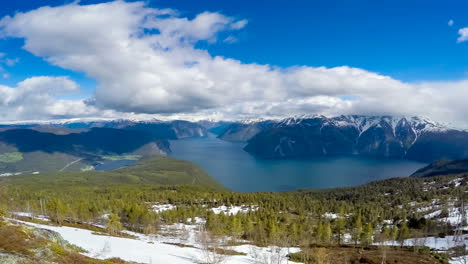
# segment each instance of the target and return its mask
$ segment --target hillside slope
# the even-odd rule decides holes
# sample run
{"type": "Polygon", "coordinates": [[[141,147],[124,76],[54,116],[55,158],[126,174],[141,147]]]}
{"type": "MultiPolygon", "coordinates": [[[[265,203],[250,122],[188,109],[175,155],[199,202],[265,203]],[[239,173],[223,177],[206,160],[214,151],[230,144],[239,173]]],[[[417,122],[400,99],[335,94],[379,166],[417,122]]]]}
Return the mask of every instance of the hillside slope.
{"type": "Polygon", "coordinates": [[[468,173],[468,160],[457,160],[453,161],[445,160],[437,161],[432,163],[427,166],[420,169],[410,176],[415,177],[429,177],[438,175],[442,175],[461,174],[468,173]]]}
{"type": "Polygon", "coordinates": [[[6,175],[18,173],[40,173],[56,171],[76,171],[94,169],[94,167],[104,162],[106,157],[113,157],[127,155],[132,155],[141,157],[155,155],[164,155],[170,151],[168,141],[157,138],[147,133],[139,131],[127,130],[108,128],[93,128],[87,131],[78,131],[74,133],[64,134],[60,134],[41,132],[31,129],[12,129],[0,132],[0,175],[6,175]]]}
{"type": "Polygon", "coordinates": [[[109,171],[64,172],[35,175],[20,175],[0,178],[0,184],[11,184],[25,188],[31,188],[31,191],[38,190],[45,190],[77,188],[87,186],[128,185],[193,185],[206,187],[219,190],[225,190],[225,188],[195,164],[190,162],[175,159],[164,156],[155,156],[142,160],[135,165],[120,169],[109,171]]]}

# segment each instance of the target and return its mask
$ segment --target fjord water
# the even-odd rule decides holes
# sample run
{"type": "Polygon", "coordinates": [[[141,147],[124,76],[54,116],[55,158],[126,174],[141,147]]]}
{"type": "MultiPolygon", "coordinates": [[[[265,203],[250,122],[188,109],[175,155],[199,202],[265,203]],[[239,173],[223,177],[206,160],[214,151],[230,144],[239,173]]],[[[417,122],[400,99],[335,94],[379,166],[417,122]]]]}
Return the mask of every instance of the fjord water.
{"type": "Polygon", "coordinates": [[[373,181],[387,178],[408,176],[426,164],[412,161],[379,159],[359,157],[340,157],[290,160],[270,160],[258,159],[243,150],[244,144],[228,142],[218,139],[212,135],[204,138],[194,138],[171,141],[172,156],[176,158],[191,161],[203,167],[208,174],[233,191],[242,192],[252,192],[267,191],[276,192],[310,188],[317,189],[350,186],[363,184],[373,181]]]}

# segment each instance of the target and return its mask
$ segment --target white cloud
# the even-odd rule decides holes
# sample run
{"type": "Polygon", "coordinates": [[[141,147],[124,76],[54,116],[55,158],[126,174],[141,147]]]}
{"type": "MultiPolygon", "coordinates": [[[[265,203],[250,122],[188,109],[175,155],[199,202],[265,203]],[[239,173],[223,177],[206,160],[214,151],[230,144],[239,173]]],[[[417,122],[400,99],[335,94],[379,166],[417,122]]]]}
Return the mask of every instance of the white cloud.
{"type": "Polygon", "coordinates": [[[222,41],[229,44],[232,44],[238,42],[238,39],[236,37],[232,36],[229,36],[227,37],[222,41]]]}
{"type": "MultiPolygon", "coordinates": [[[[199,41],[211,43],[228,39],[235,31],[243,29],[248,22],[223,15],[219,13],[204,12],[191,19],[180,16],[176,10],[148,8],[143,2],[115,1],[96,5],[82,5],[75,3],[57,7],[46,7],[4,18],[0,21],[1,35],[25,39],[24,49],[59,67],[84,73],[98,82],[92,105],[86,105],[83,101],[55,100],[53,109],[45,109],[44,115],[58,115],[75,111],[84,115],[97,114],[96,108],[107,109],[104,115],[112,115],[116,113],[134,113],[166,115],[180,118],[195,117],[243,118],[262,116],[273,117],[307,113],[317,113],[330,115],[351,113],[364,114],[385,114],[424,115],[461,124],[468,124],[463,99],[468,97],[466,82],[409,84],[377,73],[347,66],[333,68],[300,66],[287,68],[281,68],[269,65],[247,64],[237,60],[211,55],[206,51],[195,48],[199,41]]],[[[460,31],[460,41],[468,40],[468,29],[460,31]]]]}
{"type": "Polygon", "coordinates": [[[62,100],[57,98],[63,95],[78,91],[78,85],[66,77],[53,77],[41,76],[30,78],[18,83],[16,87],[0,86],[0,119],[5,120],[31,119],[38,118],[50,118],[68,116],[76,116],[93,114],[97,113],[97,109],[93,109],[80,100],[62,100]]]}
{"type": "Polygon", "coordinates": [[[468,40],[468,28],[460,28],[458,32],[460,36],[459,37],[457,41],[460,43],[468,40]]]}
{"type": "Polygon", "coordinates": [[[448,26],[450,26],[450,27],[454,25],[454,20],[452,19],[451,18],[448,22],[448,26]]]}

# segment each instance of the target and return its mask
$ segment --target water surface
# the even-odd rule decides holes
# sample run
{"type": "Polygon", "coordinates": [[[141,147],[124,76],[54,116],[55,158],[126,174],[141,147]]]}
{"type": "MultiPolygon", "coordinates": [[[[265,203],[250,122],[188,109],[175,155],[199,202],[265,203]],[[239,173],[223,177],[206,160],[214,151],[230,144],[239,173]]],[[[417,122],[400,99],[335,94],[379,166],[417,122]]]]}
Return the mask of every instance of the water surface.
{"type": "Polygon", "coordinates": [[[426,164],[412,161],[379,159],[352,156],[348,157],[317,158],[311,159],[279,160],[271,160],[257,159],[242,149],[245,144],[222,141],[212,136],[202,138],[194,138],[171,141],[172,157],[194,162],[204,168],[208,174],[233,191],[244,192],[270,191],[274,192],[308,188],[328,188],[358,185],[382,179],[408,176],[426,164]]]}

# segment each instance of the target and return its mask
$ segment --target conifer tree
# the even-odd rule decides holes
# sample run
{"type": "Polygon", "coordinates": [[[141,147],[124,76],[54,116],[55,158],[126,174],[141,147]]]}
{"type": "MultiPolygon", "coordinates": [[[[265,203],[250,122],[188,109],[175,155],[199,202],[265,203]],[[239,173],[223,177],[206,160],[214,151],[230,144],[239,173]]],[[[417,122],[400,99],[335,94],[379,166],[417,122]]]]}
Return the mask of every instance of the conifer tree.
{"type": "Polygon", "coordinates": [[[316,240],[319,242],[323,242],[322,237],[323,239],[324,233],[323,235],[324,231],[324,228],[322,223],[320,221],[318,225],[317,226],[316,233],[315,237],[316,235],[316,240]]]}
{"type": "Polygon", "coordinates": [[[331,239],[332,231],[330,223],[327,221],[323,227],[323,232],[322,241],[326,243],[329,243],[331,239]]]}
{"type": "Polygon", "coordinates": [[[361,240],[362,244],[366,245],[370,245],[373,241],[373,228],[371,223],[368,223],[365,227],[362,235],[362,239],[361,240]]]}
{"type": "Polygon", "coordinates": [[[400,246],[403,247],[404,245],[404,241],[409,238],[410,234],[410,231],[408,227],[406,221],[407,223],[406,218],[405,218],[402,223],[400,229],[398,237],[399,243],[400,241],[400,246]]]}
{"type": "Polygon", "coordinates": [[[120,223],[121,218],[116,214],[112,213],[110,213],[108,219],[107,232],[112,235],[117,235],[123,228],[121,221],[120,223]]]}
{"type": "Polygon", "coordinates": [[[233,234],[235,238],[237,238],[242,235],[243,229],[242,224],[238,216],[234,216],[230,217],[232,218],[229,229],[230,229],[231,234],[233,234]]]}
{"type": "Polygon", "coordinates": [[[342,237],[345,231],[346,220],[345,217],[344,208],[342,207],[341,206],[340,211],[338,217],[335,222],[335,229],[338,236],[338,244],[341,245],[342,241],[342,237]]]}
{"type": "Polygon", "coordinates": [[[357,242],[360,240],[362,233],[363,228],[362,223],[362,217],[360,211],[356,217],[354,227],[352,234],[353,242],[354,240],[355,245],[357,245],[357,242]]]}

